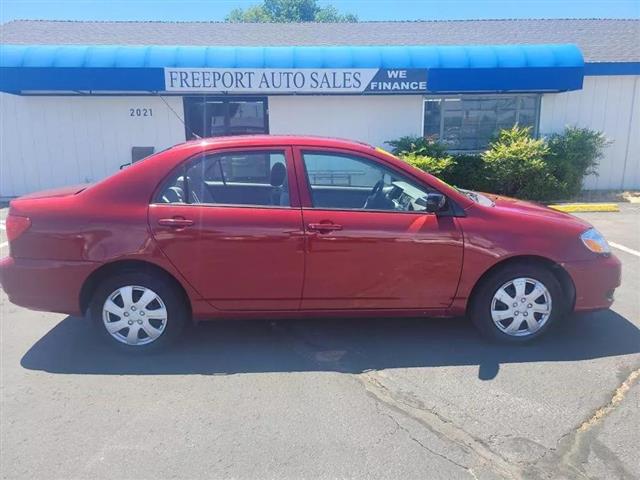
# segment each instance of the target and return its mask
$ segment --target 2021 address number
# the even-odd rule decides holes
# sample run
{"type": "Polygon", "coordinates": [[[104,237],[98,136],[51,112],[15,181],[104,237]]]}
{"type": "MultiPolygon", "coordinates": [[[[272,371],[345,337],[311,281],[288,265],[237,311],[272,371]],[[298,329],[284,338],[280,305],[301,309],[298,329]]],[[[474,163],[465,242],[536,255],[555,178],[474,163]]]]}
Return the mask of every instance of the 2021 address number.
{"type": "Polygon", "coordinates": [[[129,108],[129,115],[132,117],[149,117],[153,116],[153,112],[151,108],[129,108]]]}

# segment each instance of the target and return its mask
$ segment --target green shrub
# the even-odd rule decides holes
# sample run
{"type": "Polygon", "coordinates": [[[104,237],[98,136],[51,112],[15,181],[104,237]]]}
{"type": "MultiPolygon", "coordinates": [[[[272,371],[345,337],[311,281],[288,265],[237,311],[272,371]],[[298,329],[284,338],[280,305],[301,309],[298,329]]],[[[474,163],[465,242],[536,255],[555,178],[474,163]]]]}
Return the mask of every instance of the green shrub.
{"type": "Polygon", "coordinates": [[[598,161],[602,158],[605,147],[610,143],[601,132],[584,128],[572,127],[567,127],[564,132],[550,135],[547,139],[549,150],[546,159],[551,172],[563,186],[563,191],[559,193],[558,197],[569,198],[576,195],[581,191],[583,178],[587,175],[597,174],[598,161]]]}
{"type": "Polygon", "coordinates": [[[481,155],[484,161],[488,179],[492,187],[492,191],[509,196],[515,196],[528,199],[552,198],[561,185],[553,175],[546,161],[549,149],[544,139],[534,139],[531,135],[531,129],[517,126],[500,131],[496,139],[490,143],[489,148],[481,155]]]}
{"type": "Polygon", "coordinates": [[[398,139],[386,142],[392,147],[392,152],[412,165],[426,172],[436,176],[448,183],[463,188],[473,189],[478,188],[483,188],[488,184],[484,180],[485,176],[482,172],[484,163],[479,155],[457,155],[449,154],[444,145],[432,139],[413,136],[406,136],[398,139]]]}
{"type": "Polygon", "coordinates": [[[491,191],[492,187],[487,177],[487,173],[484,160],[481,155],[467,154],[458,154],[454,156],[454,164],[450,170],[450,176],[451,180],[449,183],[463,189],[483,191],[491,191]]]}
{"type": "Polygon", "coordinates": [[[448,183],[451,175],[451,170],[455,163],[453,157],[449,156],[439,158],[435,157],[421,155],[414,153],[403,153],[400,158],[401,158],[412,166],[436,176],[448,183]]]}
{"type": "Polygon", "coordinates": [[[549,200],[572,197],[580,192],[584,176],[596,173],[596,168],[608,141],[601,132],[569,126],[564,132],[551,135],[547,138],[536,139],[532,137],[530,128],[515,126],[499,132],[486,151],[479,155],[467,154],[450,154],[442,144],[432,139],[409,136],[386,142],[393,147],[393,153],[414,166],[438,177],[450,184],[462,188],[496,193],[521,198],[537,200],[549,200]]]}
{"type": "Polygon", "coordinates": [[[395,140],[385,142],[392,147],[392,154],[400,156],[413,153],[417,155],[438,158],[448,157],[449,155],[444,145],[430,138],[417,136],[405,136],[395,140]]]}

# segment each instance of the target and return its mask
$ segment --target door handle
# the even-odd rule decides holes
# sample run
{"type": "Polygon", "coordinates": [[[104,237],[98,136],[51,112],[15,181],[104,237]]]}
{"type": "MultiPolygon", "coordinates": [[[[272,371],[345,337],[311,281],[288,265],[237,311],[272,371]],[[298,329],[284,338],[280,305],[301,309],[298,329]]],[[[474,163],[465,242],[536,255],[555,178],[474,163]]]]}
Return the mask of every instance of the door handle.
{"type": "Polygon", "coordinates": [[[162,226],[166,226],[176,228],[183,228],[188,226],[192,226],[194,224],[193,220],[188,219],[181,217],[176,217],[170,218],[158,219],[158,224],[162,226]]]}
{"type": "Polygon", "coordinates": [[[326,233],[332,231],[338,231],[343,229],[342,225],[331,223],[312,223],[308,225],[307,230],[322,233],[326,233]]]}

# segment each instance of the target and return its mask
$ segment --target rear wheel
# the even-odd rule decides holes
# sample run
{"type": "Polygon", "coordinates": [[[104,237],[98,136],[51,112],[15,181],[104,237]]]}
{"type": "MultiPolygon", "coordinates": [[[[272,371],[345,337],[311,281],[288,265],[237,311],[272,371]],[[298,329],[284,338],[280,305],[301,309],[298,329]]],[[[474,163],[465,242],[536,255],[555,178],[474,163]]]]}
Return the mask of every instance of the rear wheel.
{"type": "Polygon", "coordinates": [[[469,313],[476,327],[488,338],[506,343],[526,343],[544,334],[566,310],[566,300],[563,296],[561,285],[553,273],[543,266],[525,263],[517,263],[497,269],[482,281],[472,300],[469,313]]]}
{"type": "Polygon", "coordinates": [[[169,344],[179,336],[185,325],[188,315],[188,310],[183,297],[171,281],[162,275],[136,272],[122,272],[109,277],[100,284],[94,293],[89,311],[95,325],[102,335],[111,344],[121,349],[133,352],[156,350],[169,344]]]}

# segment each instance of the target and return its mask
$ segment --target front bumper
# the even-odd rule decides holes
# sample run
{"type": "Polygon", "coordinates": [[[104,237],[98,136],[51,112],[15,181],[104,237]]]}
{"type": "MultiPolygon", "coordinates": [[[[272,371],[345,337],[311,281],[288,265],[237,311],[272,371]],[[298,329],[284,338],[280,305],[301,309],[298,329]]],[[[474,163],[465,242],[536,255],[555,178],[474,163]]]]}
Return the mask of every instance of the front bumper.
{"type": "Polygon", "coordinates": [[[580,312],[610,308],[613,303],[614,290],[621,284],[621,263],[613,254],[588,261],[563,263],[562,265],[569,274],[573,281],[576,295],[574,311],[580,312]]]}
{"type": "Polygon", "coordinates": [[[96,267],[97,263],[80,261],[60,261],[33,259],[15,259],[11,257],[0,258],[0,284],[12,303],[34,310],[57,312],[73,315],[80,315],[80,291],[85,280],[96,267]]]}

